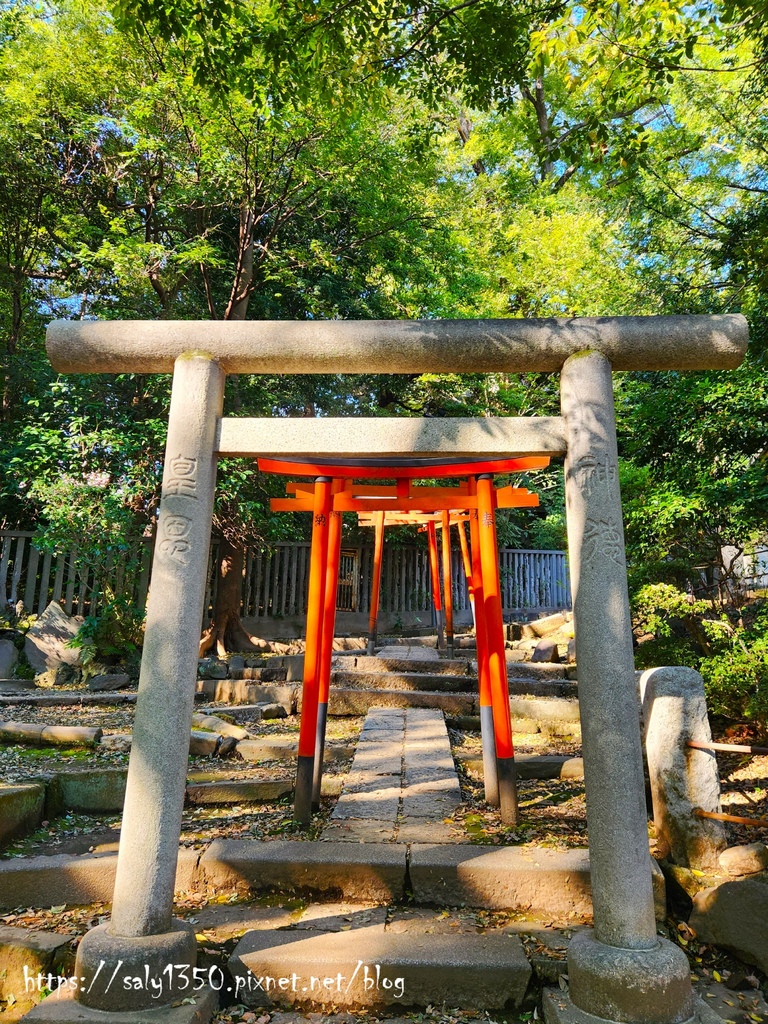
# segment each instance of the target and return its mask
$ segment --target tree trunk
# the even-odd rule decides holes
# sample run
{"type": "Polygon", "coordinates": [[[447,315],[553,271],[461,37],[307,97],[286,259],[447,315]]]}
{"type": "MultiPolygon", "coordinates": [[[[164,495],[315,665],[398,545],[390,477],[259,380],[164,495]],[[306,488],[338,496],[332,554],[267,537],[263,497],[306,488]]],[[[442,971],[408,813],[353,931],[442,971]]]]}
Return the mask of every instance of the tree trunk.
{"type": "Polygon", "coordinates": [[[218,584],[212,618],[201,639],[199,653],[201,657],[214,647],[217,655],[222,656],[231,651],[248,651],[261,650],[269,646],[266,642],[248,633],[240,620],[244,558],[244,544],[222,536],[220,543],[217,564],[218,584]]]}

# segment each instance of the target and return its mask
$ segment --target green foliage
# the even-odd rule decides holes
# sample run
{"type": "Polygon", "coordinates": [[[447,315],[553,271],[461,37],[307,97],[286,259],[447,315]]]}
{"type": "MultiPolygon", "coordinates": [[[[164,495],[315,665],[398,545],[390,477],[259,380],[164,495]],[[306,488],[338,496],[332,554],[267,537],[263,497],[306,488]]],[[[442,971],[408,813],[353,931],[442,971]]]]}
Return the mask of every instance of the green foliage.
{"type": "Polygon", "coordinates": [[[768,718],[768,603],[763,602],[751,625],[735,629],[732,634],[722,641],[718,653],[702,662],[700,670],[704,677],[710,711],[733,719],[753,723],[764,735],[768,718]]]}
{"type": "Polygon", "coordinates": [[[143,609],[138,609],[123,597],[117,596],[101,606],[98,615],[87,616],[77,632],[67,645],[80,651],[83,665],[86,670],[95,662],[110,664],[134,664],[139,662],[143,637],[143,609]]]}

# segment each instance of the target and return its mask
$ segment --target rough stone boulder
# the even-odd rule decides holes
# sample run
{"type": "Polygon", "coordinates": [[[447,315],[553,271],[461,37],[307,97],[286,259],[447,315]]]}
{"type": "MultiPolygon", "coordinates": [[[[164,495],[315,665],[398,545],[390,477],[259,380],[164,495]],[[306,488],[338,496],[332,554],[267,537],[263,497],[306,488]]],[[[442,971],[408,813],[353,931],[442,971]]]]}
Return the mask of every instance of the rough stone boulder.
{"type": "Polygon", "coordinates": [[[18,662],[18,652],[12,640],[8,639],[0,639],[0,679],[8,679],[12,678],[14,670],[18,662]]]}
{"type": "Polygon", "coordinates": [[[703,890],[694,896],[692,913],[688,923],[700,941],[722,947],[748,963],[757,965],[764,972],[768,971],[768,879],[764,874],[740,880],[728,881],[716,887],[703,890]]]}
{"type": "Polygon", "coordinates": [[[752,875],[768,869],[768,848],[762,843],[757,842],[749,844],[731,847],[725,850],[719,855],[719,867],[727,874],[735,877],[752,875]]]}
{"type": "Polygon", "coordinates": [[[82,618],[69,616],[57,602],[51,602],[43,613],[28,631],[25,640],[25,655],[36,673],[42,673],[49,669],[55,669],[64,664],[75,667],[82,667],[81,653],[79,649],[67,647],[67,643],[75,636],[83,622],[82,618]]]}

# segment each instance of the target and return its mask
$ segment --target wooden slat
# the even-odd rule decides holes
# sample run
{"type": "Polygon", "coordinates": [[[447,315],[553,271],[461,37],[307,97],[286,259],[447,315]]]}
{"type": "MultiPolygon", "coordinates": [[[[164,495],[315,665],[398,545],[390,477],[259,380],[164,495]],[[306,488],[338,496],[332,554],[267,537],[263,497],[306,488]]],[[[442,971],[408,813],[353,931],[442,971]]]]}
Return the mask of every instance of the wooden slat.
{"type": "Polygon", "coordinates": [[[7,536],[3,537],[2,552],[0,555],[0,594],[2,596],[4,607],[7,603],[7,576],[12,540],[12,536],[7,536]]]}
{"type": "Polygon", "coordinates": [[[38,614],[42,614],[48,604],[48,597],[51,567],[53,559],[51,553],[47,552],[44,555],[38,601],[38,614]]]}
{"type": "Polygon", "coordinates": [[[11,590],[9,601],[11,605],[15,606],[18,600],[18,593],[22,570],[25,545],[26,545],[26,537],[19,535],[16,542],[16,547],[14,557],[11,590]]]}
{"type": "Polygon", "coordinates": [[[37,578],[40,553],[34,545],[30,544],[28,561],[26,573],[26,580],[24,596],[24,604],[25,608],[28,613],[33,611],[35,606],[35,597],[38,579],[37,578]]]}

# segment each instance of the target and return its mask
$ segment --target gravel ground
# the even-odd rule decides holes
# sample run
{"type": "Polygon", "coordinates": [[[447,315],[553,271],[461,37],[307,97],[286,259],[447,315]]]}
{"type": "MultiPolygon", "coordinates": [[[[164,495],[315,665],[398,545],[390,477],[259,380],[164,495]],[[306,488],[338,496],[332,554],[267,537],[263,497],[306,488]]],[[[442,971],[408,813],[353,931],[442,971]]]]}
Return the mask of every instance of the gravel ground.
{"type": "MultiPolygon", "coordinates": [[[[38,747],[14,744],[0,744],[0,783],[13,784],[50,772],[77,772],[89,768],[128,768],[128,754],[108,750],[98,746],[94,748],[38,747]]],[[[105,734],[128,734],[133,726],[134,705],[123,705],[82,707],[58,706],[35,708],[25,705],[3,710],[3,719],[50,725],[83,726],[102,728],[105,734]]],[[[260,762],[257,768],[237,757],[222,758],[201,757],[189,759],[189,771],[222,771],[222,778],[283,778],[277,771],[290,774],[290,762],[260,762]],[[262,770],[268,771],[266,775],[258,774],[262,770]]],[[[298,715],[281,719],[240,723],[257,739],[298,734],[299,722],[298,715]]],[[[354,745],[364,722],[361,716],[328,719],[326,736],[330,743],[354,745]]],[[[335,775],[347,770],[343,761],[328,761],[325,767],[327,775],[335,775]]],[[[219,705],[196,705],[195,711],[201,713],[225,713],[226,709],[219,705]]]]}
{"type": "MultiPolygon", "coordinates": [[[[479,775],[469,771],[462,761],[456,760],[464,802],[449,820],[458,826],[463,826],[472,843],[499,845],[527,843],[563,849],[588,846],[583,782],[578,780],[518,780],[520,823],[515,827],[502,825],[497,811],[488,809],[484,802],[482,780],[479,775]]],[[[568,756],[581,756],[580,746],[574,741],[537,734],[515,734],[515,751],[520,754],[558,754],[568,756]]],[[[449,730],[454,757],[482,757],[481,737],[479,733],[449,730]]]]}

